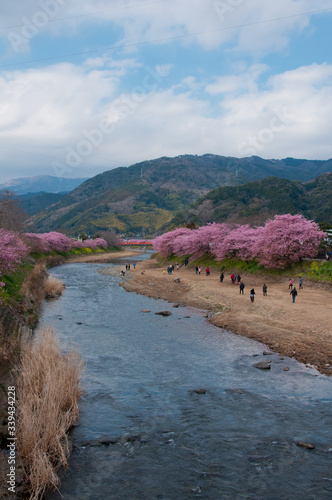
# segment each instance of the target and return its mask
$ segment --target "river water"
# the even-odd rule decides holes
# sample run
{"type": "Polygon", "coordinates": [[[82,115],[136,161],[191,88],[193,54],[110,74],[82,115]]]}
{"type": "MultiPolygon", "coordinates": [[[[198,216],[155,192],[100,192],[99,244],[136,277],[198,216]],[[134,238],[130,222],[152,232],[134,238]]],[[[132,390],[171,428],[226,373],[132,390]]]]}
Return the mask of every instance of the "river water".
{"type": "MultiPolygon", "coordinates": [[[[125,291],[119,284],[120,276],[103,275],[97,272],[110,264],[68,264],[52,269],[52,273],[66,283],[65,294],[58,300],[44,304],[41,322],[54,327],[62,343],[76,345],[87,364],[83,378],[84,394],[80,404],[80,424],[72,433],[74,448],[67,473],[62,475],[60,491],[63,499],[126,499],[153,499],[176,500],[200,498],[217,500],[268,499],[332,499],[332,379],[289,358],[281,359],[278,354],[263,356],[266,346],[219,329],[208,323],[202,312],[188,308],[172,308],[171,304],[125,291]],[[256,362],[271,359],[271,370],[265,371],[252,367],[256,362]],[[298,440],[313,444],[316,448],[312,450],[297,446],[298,440]],[[162,317],[153,313],[165,309],[172,311],[172,316],[162,317]],[[143,309],[150,309],[152,313],[142,313],[143,309]]],[[[59,492],[47,496],[49,500],[61,499],[59,492]]]]}

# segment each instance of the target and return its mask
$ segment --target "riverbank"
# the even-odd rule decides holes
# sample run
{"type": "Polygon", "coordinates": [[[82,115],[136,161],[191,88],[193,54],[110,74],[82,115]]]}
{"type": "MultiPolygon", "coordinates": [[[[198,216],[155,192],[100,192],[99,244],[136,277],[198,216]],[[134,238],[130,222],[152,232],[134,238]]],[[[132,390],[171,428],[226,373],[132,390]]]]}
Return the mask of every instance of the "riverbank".
{"type": "MultiPolygon", "coordinates": [[[[18,460],[16,467],[16,495],[12,495],[8,489],[7,479],[8,467],[8,458],[3,449],[7,449],[8,431],[8,387],[16,386],[20,367],[22,349],[21,338],[17,335],[16,324],[12,321],[13,327],[9,329],[8,313],[24,325],[33,327],[37,325],[40,303],[49,293],[47,284],[48,280],[47,268],[67,263],[77,262],[93,262],[97,263],[108,262],[113,259],[131,257],[142,252],[138,250],[112,251],[88,254],[83,253],[67,257],[61,254],[42,255],[37,259],[31,259],[8,278],[7,287],[9,291],[10,304],[6,304],[1,307],[5,310],[3,317],[6,321],[5,325],[0,324],[0,498],[22,498],[28,490],[22,465],[18,460]]],[[[52,366],[61,371],[62,367],[62,358],[58,357],[52,366]]],[[[58,417],[54,417],[54,422],[58,422],[58,427],[52,430],[56,437],[60,431],[60,421],[58,417]]],[[[42,382],[49,383],[51,379],[46,377],[42,382]]],[[[26,348],[32,349],[32,342],[26,348]]],[[[26,460],[25,467],[27,467],[28,460],[26,460]]],[[[39,439],[40,444],[43,439],[39,439]]],[[[43,457],[47,459],[47,454],[43,457]]]]}
{"type": "Polygon", "coordinates": [[[136,255],[140,255],[142,252],[142,250],[126,250],[124,251],[117,251],[105,252],[98,254],[93,254],[91,255],[87,254],[77,255],[66,259],[64,263],[77,263],[81,262],[92,263],[106,263],[118,258],[123,258],[132,257],[136,255]]]}
{"type": "Polygon", "coordinates": [[[263,275],[241,274],[245,286],[244,295],[240,295],[238,286],[231,283],[230,274],[226,274],[223,284],[219,282],[219,273],[213,269],[210,276],[196,275],[193,267],[182,267],[178,270],[174,270],[172,276],[162,272],[166,269],[166,263],[162,266],[154,259],[147,261],[137,263],[136,269],[127,273],[125,281],[121,284],[126,290],[180,304],[190,306],[208,311],[209,319],[214,325],[240,335],[259,341],[280,354],[291,357],[310,366],[315,366],[322,373],[332,376],[332,290],[325,286],[304,282],[304,288],[298,291],[295,303],[292,303],[287,280],[279,282],[263,275]],[[256,294],[254,303],[250,302],[249,293],[251,287],[255,289],[256,294]],[[267,288],[267,296],[262,295],[262,286],[265,281],[267,288]],[[180,283],[174,282],[175,278],[180,278],[180,283]]]}

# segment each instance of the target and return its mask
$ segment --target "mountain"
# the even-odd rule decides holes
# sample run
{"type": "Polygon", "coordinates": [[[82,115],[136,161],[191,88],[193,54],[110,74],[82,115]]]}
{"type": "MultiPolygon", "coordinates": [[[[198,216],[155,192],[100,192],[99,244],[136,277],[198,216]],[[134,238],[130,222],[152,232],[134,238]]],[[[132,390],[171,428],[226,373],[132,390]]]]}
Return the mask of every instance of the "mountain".
{"type": "Polygon", "coordinates": [[[50,205],[55,203],[61,199],[66,193],[49,193],[42,192],[38,193],[29,193],[22,195],[16,195],[16,198],[25,214],[31,216],[40,212],[46,209],[50,205]]]}
{"type": "Polygon", "coordinates": [[[55,193],[59,193],[70,192],[82,183],[88,179],[86,178],[65,178],[53,176],[44,175],[40,176],[13,179],[1,185],[0,186],[0,190],[9,190],[14,192],[18,195],[23,195],[29,193],[38,193],[42,192],[55,193]]]}
{"type": "Polygon", "coordinates": [[[128,167],[121,167],[105,172],[87,180],[56,203],[30,219],[29,226],[39,231],[66,230],[68,234],[75,235],[83,231],[92,234],[102,230],[112,230],[132,236],[140,235],[151,236],[165,227],[172,221],[175,213],[183,210],[202,196],[220,186],[238,186],[248,182],[272,176],[293,180],[308,181],[323,173],[332,171],[332,160],[324,161],[312,161],[287,158],[283,160],[265,160],[259,157],[237,158],[207,154],[202,156],[192,155],[183,155],[173,158],[164,157],[154,160],[142,162],[128,167]]]}
{"type": "Polygon", "coordinates": [[[322,222],[332,223],[332,173],[321,175],[314,180],[303,183],[282,178],[272,177],[246,184],[229,187],[220,187],[211,191],[181,212],[177,213],[168,226],[168,229],[192,222],[198,225],[202,225],[211,222],[228,222],[256,224],[262,224],[267,218],[271,218],[278,214],[289,213],[294,214],[298,213],[303,214],[306,218],[322,222]]]}

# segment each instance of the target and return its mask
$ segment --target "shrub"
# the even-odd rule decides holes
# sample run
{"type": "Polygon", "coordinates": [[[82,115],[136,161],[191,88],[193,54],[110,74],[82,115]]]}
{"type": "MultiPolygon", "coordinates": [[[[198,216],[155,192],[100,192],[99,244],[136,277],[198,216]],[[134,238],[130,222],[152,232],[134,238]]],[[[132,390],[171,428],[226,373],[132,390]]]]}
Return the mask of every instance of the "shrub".
{"type": "Polygon", "coordinates": [[[49,275],[44,284],[44,290],[45,298],[54,298],[59,296],[62,295],[63,291],[65,287],[64,283],[59,279],[54,276],[50,275],[49,275]]]}

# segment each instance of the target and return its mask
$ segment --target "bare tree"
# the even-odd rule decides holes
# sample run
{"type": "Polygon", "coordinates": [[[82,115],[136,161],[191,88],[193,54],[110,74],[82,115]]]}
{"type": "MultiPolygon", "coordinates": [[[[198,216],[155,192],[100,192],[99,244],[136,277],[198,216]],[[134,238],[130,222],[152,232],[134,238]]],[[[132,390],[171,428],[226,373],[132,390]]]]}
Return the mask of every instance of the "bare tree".
{"type": "Polygon", "coordinates": [[[0,190],[0,228],[8,230],[17,231],[22,231],[24,227],[24,223],[27,218],[27,216],[21,207],[19,202],[15,194],[8,190],[0,190]]]}
{"type": "Polygon", "coordinates": [[[121,244],[118,235],[113,231],[103,231],[101,232],[100,233],[100,237],[102,238],[107,242],[109,247],[118,246],[122,245],[121,244]]]}

